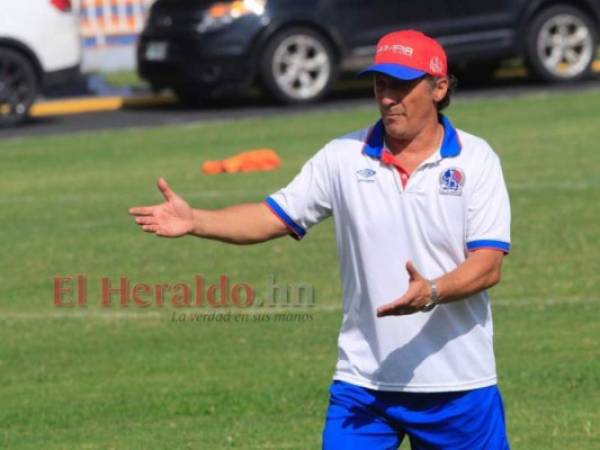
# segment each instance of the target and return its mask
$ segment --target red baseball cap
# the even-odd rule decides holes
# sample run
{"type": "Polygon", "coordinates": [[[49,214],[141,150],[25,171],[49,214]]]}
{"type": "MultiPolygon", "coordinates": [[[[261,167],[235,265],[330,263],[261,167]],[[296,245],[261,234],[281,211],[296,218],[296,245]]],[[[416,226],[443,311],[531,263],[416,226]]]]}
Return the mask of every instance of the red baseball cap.
{"type": "Polygon", "coordinates": [[[374,64],[358,74],[381,73],[402,80],[413,80],[428,74],[435,76],[447,76],[447,56],[442,46],[437,41],[421,32],[413,30],[404,30],[386,34],[378,42],[374,59],[374,64]]]}

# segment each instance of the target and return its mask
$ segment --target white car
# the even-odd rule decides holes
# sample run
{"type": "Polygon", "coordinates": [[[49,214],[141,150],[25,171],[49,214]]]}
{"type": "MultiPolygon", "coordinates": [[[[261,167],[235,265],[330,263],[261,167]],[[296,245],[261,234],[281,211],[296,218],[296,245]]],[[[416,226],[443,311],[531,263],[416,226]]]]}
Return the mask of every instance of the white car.
{"type": "Polygon", "coordinates": [[[14,123],[26,117],[29,109],[40,91],[44,88],[63,83],[67,83],[78,75],[82,54],[78,20],[72,12],[71,0],[0,0],[0,123],[7,122],[14,123]]]}

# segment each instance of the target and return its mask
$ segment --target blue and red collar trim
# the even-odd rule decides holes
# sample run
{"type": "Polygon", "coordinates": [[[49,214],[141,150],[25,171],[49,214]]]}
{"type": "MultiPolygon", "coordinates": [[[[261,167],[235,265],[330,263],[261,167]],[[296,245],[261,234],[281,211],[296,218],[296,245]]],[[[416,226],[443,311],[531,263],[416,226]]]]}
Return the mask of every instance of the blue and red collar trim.
{"type": "MultiPolygon", "coordinates": [[[[440,152],[441,158],[454,157],[459,155],[462,147],[456,130],[448,119],[444,116],[440,114],[439,119],[444,128],[444,136],[440,152]]],[[[381,118],[371,129],[363,148],[363,153],[369,156],[377,159],[381,159],[384,146],[385,129],[381,118]]]]}

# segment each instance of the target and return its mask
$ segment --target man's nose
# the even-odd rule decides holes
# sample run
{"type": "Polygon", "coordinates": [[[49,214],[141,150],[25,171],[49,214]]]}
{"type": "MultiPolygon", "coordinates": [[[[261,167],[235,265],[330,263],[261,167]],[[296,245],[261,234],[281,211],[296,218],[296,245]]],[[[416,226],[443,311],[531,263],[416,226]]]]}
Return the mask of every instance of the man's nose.
{"type": "Polygon", "coordinates": [[[385,90],[381,95],[381,101],[385,106],[392,105],[396,104],[402,101],[403,96],[399,95],[398,92],[394,92],[390,90],[385,90]]]}

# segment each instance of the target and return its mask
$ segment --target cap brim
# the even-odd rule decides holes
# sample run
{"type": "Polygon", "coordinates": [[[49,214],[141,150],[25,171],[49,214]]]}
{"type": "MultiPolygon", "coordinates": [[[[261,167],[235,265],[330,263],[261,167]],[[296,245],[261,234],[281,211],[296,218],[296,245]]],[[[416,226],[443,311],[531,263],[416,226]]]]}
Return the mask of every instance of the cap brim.
{"type": "Polygon", "coordinates": [[[375,64],[360,72],[359,72],[358,76],[362,76],[375,73],[380,73],[401,80],[410,81],[422,77],[427,74],[426,72],[419,70],[396,64],[385,63],[387,64],[375,64]]]}

